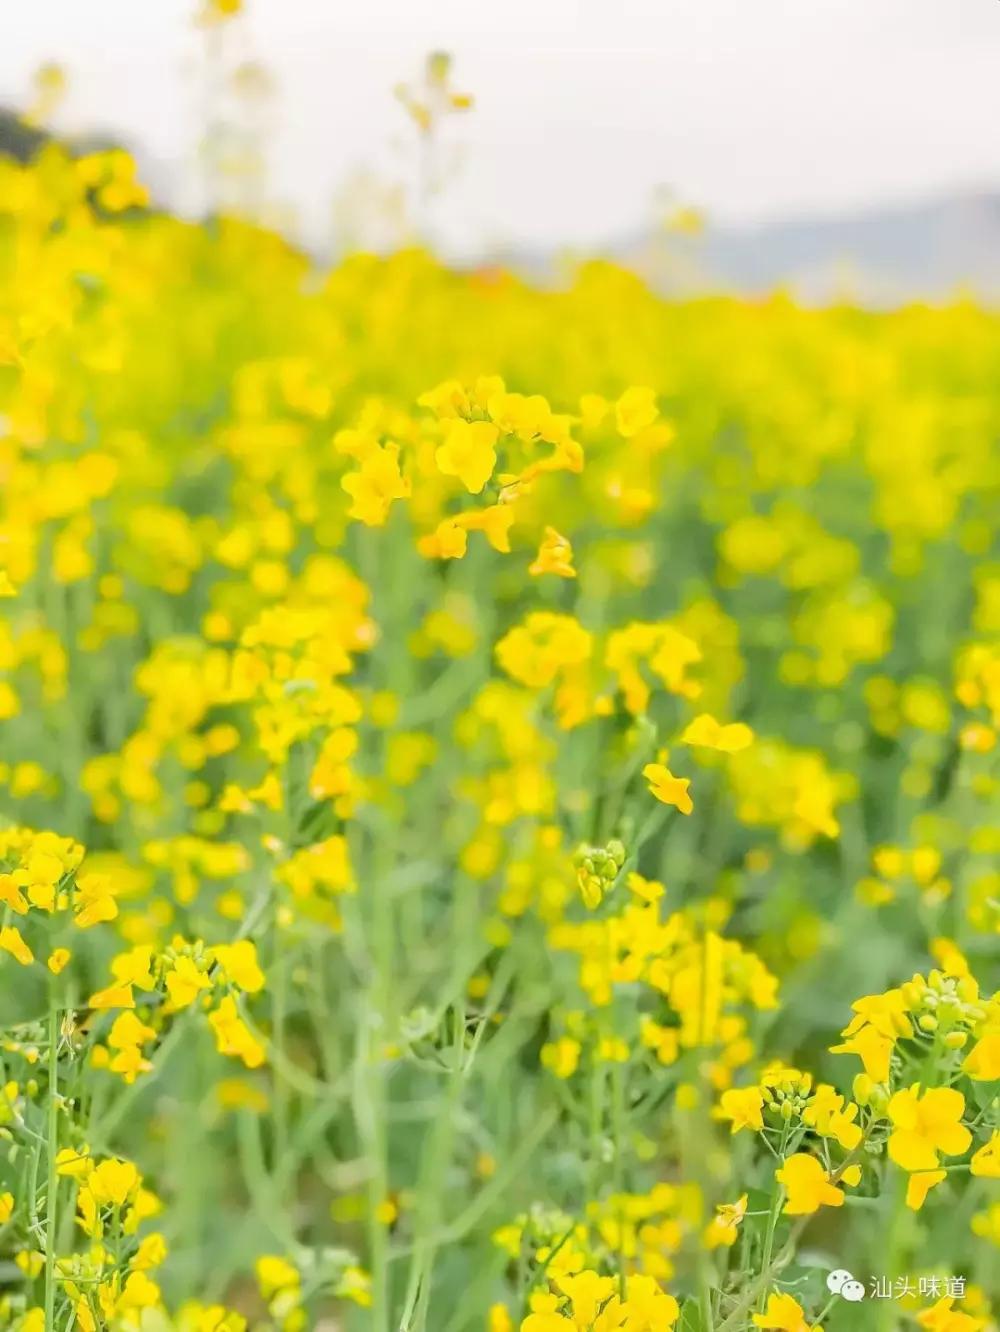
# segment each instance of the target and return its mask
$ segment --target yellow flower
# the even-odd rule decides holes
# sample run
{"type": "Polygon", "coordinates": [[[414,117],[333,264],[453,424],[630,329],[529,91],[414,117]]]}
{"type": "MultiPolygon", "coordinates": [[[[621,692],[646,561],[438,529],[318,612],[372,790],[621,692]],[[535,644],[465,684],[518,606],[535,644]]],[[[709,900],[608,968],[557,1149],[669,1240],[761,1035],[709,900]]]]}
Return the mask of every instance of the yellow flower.
{"type": "Polygon", "coordinates": [[[906,1205],[913,1210],[919,1210],[923,1205],[930,1190],[945,1180],[947,1176],[947,1172],[943,1170],[921,1171],[911,1174],[908,1180],[906,1196],[906,1205]]]}
{"type": "Polygon", "coordinates": [[[122,1310],[139,1310],[145,1308],[151,1308],[160,1302],[160,1290],[156,1283],[141,1270],[130,1272],[125,1282],[117,1307],[122,1310]]]}
{"type": "Polygon", "coordinates": [[[118,1008],[134,1008],[135,1004],[131,985],[112,985],[92,995],[88,1002],[88,1007],[99,1010],[118,1008]]]}
{"type": "Polygon", "coordinates": [[[512,1317],[506,1305],[499,1303],[494,1303],[488,1311],[487,1324],[487,1332],[514,1332],[514,1326],[512,1317]]]}
{"type": "Polygon", "coordinates": [[[12,874],[4,873],[0,875],[0,903],[10,907],[16,914],[25,915],[29,909],[29,902],[21,891],[20,886],[12,874]]]}
{"type": "Polygon", "coordinates": [[[931,1332],[977,1332],[987,1326],[987,1321],[953,1309],[954,1297],[949,1296],[941,1299],[933,1306],[917,1315],[917,1323],[931,1332]]]}
{"type": "Polygon", "coordinates": [[[399,463],[399,447],[393,443],[383,446],[377,445],[361,459],[359,469],[348,473],[342,478],[341,486],[354,500],[348,514],[369,526],[384,526],[393,501],[410,496],[410,484],[401,474],[399,463]]]}
{"type": "Polygon", "coordinates": [[[86,1186],[95,1202],[100,1206],[106,1205],[121,1206],[140,1183],[140,1177],[134,1164],[128,1161],[112,1158],[106,1160],[95,1166],[87,1178],[86,1186]]]}
{"type": "Polygon", "coordinates": [[[656,799],[663,803],[676,807],[683,815],[689,815],[693,809],[693,803],[688,792],[691,780],[684,778],[677,778],[662,763],[652,763],[645,765],[642,771],[649,784],[650,790],[656,799]]]}
{"type": "Polygon", "coordinates": [[[435,451],[435,460],[439,469],[444,475],[457,477],[471,494],[479,494],[490,478],[496,464],[495,446],[499,432],[495,423],[482,421],[470,422],[460,418],[450,422],[444,441],[435,451]]]}
{"type": "Polygon", "coordinates": [[[153,990],[155,983],[152,971],[152,959],[153,951],[150,946],[142,945],[133,948],[127,952],[119,954],[112,960],[111,967],[112,974],[119,985],[134,985],[144,990],[153,990]]]}
{"type": "Polygon", "coordinates": [[[788,1196],[783,1211],[790,1215],[806,1215],[814,1212],[824,1205],[839,1207],[844,1203],[844,1193],[831,1182],[829,1175],[817,1158],[805,1153],[796,1153],[787,1159],[775,1173],[775,1177],[784,1187],[788,1196]]]}
{"type": "Polygon", "coordinates": [[[559,1302],[555,1296],[546,1294],[541,1296],[533,1296],[531,1300],[532,1310],[520,1324],[519,1332],[573,1332],[577,1325],[558,1311],[559,1302]]]}
{"type": "Polygon", "coordinates": [[[571,1077],[578,1067],[581,1050],[580,1042],[568,1036],[564,1036],[553,1042],[548,1042],[542,1046],[540,1055],[541,1063],[558,1077],[565,1080],[571,1077]]]}
{"type": "Polygon", "coordinates": [[[0,950],[7,952],[19,963],[24,966],[32,964],[34,960],[34,955],[16,926],[4,926],[0,931],[0,950]]]}
{"type": "Polygon", "coordinates": [[[536,557],[529,567],[529,574],[536,576],[549,573],[568,578],[576,577],[576,571],[573,566],[573,555],[571,543],[553,527],[547,526],[536,557]]]}
{"type": "Polygon", "coordinates": [[[858,1106],[852,1103],[845,1104],[843,1097],[827,1084],[821,1084],[816,1087],[810,1102],[802,1112],[802,1121],[817,1131],[821,1136],[833,1138],[846,1150],[852,1150],[861,1142],[862,1132],[856,1121],[858,1106]]]}
{"type": "Polygon", "coordinates": [[[974,1080],[992,1081],[1000,1079],[1000,1031],[993,1031],[986,1034],[980,1038],[967,1055],[962,1067],[964,1072],[974,1080]]]}
{"type": "Polygon", "coordinates": [[[230,945],[218,945],[212,950],[214,958],[227,980],[240,989],[248,993],[257,993],[264,987],[265,977],[258,963],[256,945],[250,940],[245,939],[230,945]]]}
{"type": "Polygon", "coordinates": [[[559,1277],[557,1283],[559,1288],[570,1300],[572,1321],[570,1326],[581,1329],[592,1329],[596,1332],[610,1332],[621,1327],[623,1322],[620,1316],[621,1302],[617,1293],[618,1282],[613,1278],[599,1275],[592,1271],[583,1271],[576,1274],[567,1274],[559,1277]]]}
{"type": "Polygon", "coordinates": [[[841,1044],[830,1047],[832,1053],[856,1054],[862,1061],[866,1073],[874,1082],[883,1083],[888,1082],[890,1070],[890,1060],[894,1044],[893,1038],[886,1036],[871,1026],[865,1026],[841,1044]]]}
{"type": "Polygon", "coordinates": [[[466,553],[468,544],[467,530],[454,518],[445,518],[439,523],[434,532],[421,537],[416,545],[419,553],[426,558],[449,559],[463,558],[466,553]]]}
{"type": "Polygon", "coordinates": [[[785,1293],[772,1292],[769,1296],[767,1305],[763,1314],[753,1314],[753,1322],[755,1326],[765,1329],[774,1329],[780,1332],[822,1332],[821,1327],[808,1325],[803,1309],[793,1297],[785,1293]]]}
{"type": "Polygon", "coordinates": [[[254,1268],[256,1277],[262,1296],[268,1301],[278,1292],[299,1286],[301,1280],[298,1270],[283,1257],[276,1255],[262,1255],[255,1261],[254,1268]]]}
{"type": "Polygon", "coordinates": [[[165,975],[165,983],[169,994],[172,1007],[179,1010],[192,1004],[200,992],[210,988],[211,983],[207,975],[199,969],[193,959],[183,955],[175,958],[171,969],[165,975]]]}
{"type": "Polygon", "coordinates": [[[115,1019],[108,1036],[108,1045],[115,1049],[124,1049],[131,1045],[143,1044],[155,1038],[156,1031],[142,1022],[133,1011],[126,1010],[115,1019]]]}
{"type": "Polygon", "coordinates": [[[56,1160],[57,1173],[61,1176],[77,1179],[84,1179],[93,1170],[93,1163],[89,1149],[85,1146],[79,1149],[71,1148],[63,1148],[57,1153],[56,1160]]]}
{"type": "Polygon", "coordinates": [[[244,0],[204,0],[204,6],[201,16],[202,21],[206,23],[215,23],[224,22],[239,15],[243,8],[244,0]]]}
{"type": "Polygon", "coordinates": [[[87,929],[97,924],[115,919],[118,914],[118,907],[113,895],[111,882],[108,876],[101,874],[84,874],[77,879],[74,903],[74,922],[80,929],[87,929]]]}
{"type": "Polygon", "coordinates": [[[635,872],[630,872],[626,877],[626,884],[629,890],[637,896],[642,902],[651,903],[664,896],[666,890],[663,884],[656,880],[648,879],[635,872]]]}
{"type": "Polygon", "coordinates": [[[514,626],[496,644],[495,655],[502,669],[515,680],[532,688],[542,688],[554,682],[560,674],[568,668],[583,665],[591,655],[593,637],[572,616],[537,610],[528,614],[522,623],[514,626]]]}
{"type": "Polygon", "coordinates": [[[434,388],[425,392],[417,399],[418,405],[426,407],[435,413],[440,418],[454,419],[470,410],[469,398],[462,384],[457,380],[452,379],[441,383],[434,388]]]}
{"type": "Polygon", "coordinates": [[[898,1038],[913,1036],[913,1029],[907,1011],[906,1001],[901,989],[892,989],[883,994],[866,996],[856,1001],[852,1006],[855,1016],[842,1033],[848,1039],[830,1049],[832,1053],[854,1053],[861,1058],[866,1072],[875,1083],[886,1083],[889,1079],[891,1053],[898,1038]]]}
{"type": "Polygon", "coordinates": [[[938,1166],[938,1154],[955,1155],[965,1152],[971,1144],[971,1133],[960,1122],[965,1109],[963,1094],[954,1088],[932,1088],[921,1095],[918,1083],[910,1088],[896,1093],[889,1101],[888,1114],[894,1128],[888,1142],[888,1152],[891,1159],[903,1169],[913,1172],[934,1171],[938,1166]]]}
{"type": "Polygon", "coordinates": [[[54,975],[59,975],[71,959],[71,953],[69,949],[62,947],[54,949],[47,960],[47,966],[50,972],[54,975]]]}
{"type": "Polygon", "coordinates": [[[8,1191],[0,1194],[0,1226],[5,1225],[10,1219],[13,1214],[14,1206],[14,1199],[13,1194],[8,1191]]]}
{"type": "Polygon", "coordinates": [[[722,1095],[717,1114],[719,1118],[731,1120],[731,1133],[734,1134],[746,1127],[759,1132],[763,1129],[763,1095],[758,1085],[744,1088],[727,1090],[722,1095]]]}
{"type": "Polygon", "coordinates": [[[977,1150],[971,1159],[970,1168],[972,1175],[989,1178],[1000,1178],[1000,1129],[994,1131],[990,1139],[982,1147],[977,1150]]]}
{"type": "Polygon", "coordinates": [[[681,742],[692,746],[710,748],[725,753],[736,753],[748,747],[753,741],[753,733],[750,727],[740,722],[723,725],[707,712],[694,718],[681,735],[681,742]]]}
{"type": "Polygon", "coordinates": [[[739,1227],[745,1217],[748,1205],[748,1196],[745,1192],[735,1203],[724,1203],[716,1206],[716,1215],[705,1229],[704,1241],[709,1249],[721,1246],[732,1246],[737,1239],[739,1227]]]}
{"type": "Polygon", "coordinates": [[[680,1312],[678,1304],[674,1297],[663,1291],[655,1279],[647,1274],[633,1274],[626,1279],[625,1300],[622,1311],[626,1316],[623,1326],[623,1332],[669,1332],[679,1317],[680,1312]]]}
{"type": "Polygon", "coordinates": [[[216,1010],[209,1015],[209,1022],[215,1034],[218,1052],[240,1058],[247,1068],[255,1068],[264,1063],[266,1056],[263,1046],[257,1041],[239,1015],[235,1001],[231,995],[226,995],[216,1010]]]}
{"type": "Polygon", "coordinates": [[[623,393],[615,405],[616,424],[619,434],[626,438],[631,438],[653,423],[659,414],[654,390],[648,387],[632,386],[623,393]]]}
{"type": "Polygon", "coordinates": [[[974,1213],[970,1223],[970,1228],[975,1235],[988,1240],[1000,1249],[1000,1200],[982,1212],[974,1213]]]}
{"type": "Polygon", "coordinates": [[[479,531],[483,532],[492,548],[501,553],[509,553],[511,548],[509,533],[515,519],[515,509],[512,503],[498,503],[479,509],[474,509],[459,515],[455,522],[466,531],[479,531]]]}

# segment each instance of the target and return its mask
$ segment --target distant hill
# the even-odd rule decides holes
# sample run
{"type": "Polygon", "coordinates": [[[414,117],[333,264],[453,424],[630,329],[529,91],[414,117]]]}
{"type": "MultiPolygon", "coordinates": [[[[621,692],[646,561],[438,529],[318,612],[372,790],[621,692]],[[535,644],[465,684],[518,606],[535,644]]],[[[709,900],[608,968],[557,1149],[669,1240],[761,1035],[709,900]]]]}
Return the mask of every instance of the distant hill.
{"type": "MultiPolygon", "coordinates": [[[[660,290],[683,294],[719,291],[759,294],[783,287],[810,304],[848,297],[878,307],[916,300],[941,301],[965,289],[988,303],[1000,303],[1000,191],[944,197],[907,205],[887,206],[833,215],[806,216],[751,226],[710,226],[699,236],[647,231],[604,246],[600,253],[638,272],[660,290]]],[[[563,269],[566,256],[509,252],[496,258],[536,279],[544,280],[563,269]]]]}
{"type": "MultiPolygon", "coordinates": [[[[968,287],[987,300],[1000,300],[1000,192],[939,199],[908,206],[887,207],[829,217],[809,217],[746,228],[709,229],[701,238],[684,241],[687,262],[712,284],[749,292],[762,292],[784,284],[806,299],[823,300],[849,293],[878,305],[912,299],[938,300],[968,287]]],[[[622,257],[634,262],[637,257],[624,247],[622,257]]]]}

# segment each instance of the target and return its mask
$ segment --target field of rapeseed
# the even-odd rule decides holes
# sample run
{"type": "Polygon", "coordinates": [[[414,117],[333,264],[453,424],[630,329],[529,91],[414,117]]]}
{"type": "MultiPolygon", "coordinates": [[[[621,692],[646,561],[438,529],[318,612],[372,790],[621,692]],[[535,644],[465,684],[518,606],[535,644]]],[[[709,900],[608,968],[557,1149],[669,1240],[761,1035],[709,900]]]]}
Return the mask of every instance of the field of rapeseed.
{"type": "Polygon", "coordinates": [[[1000,319],[975,307],[805,311],[786,299],[664,302],[622,270],[590,263],[562,290],[535,290],[501,271],[451,272],[421,252],[349,259],[322,273],[276,235],[226,217],[198,225],[149,212],[131,160],[119,151],[73,158],[50,146],[29,166],[0,166],[0,1326],[22,1332],[741,1332],[745,1329],[995,1330],[1000,1286],[1000,384],[1000,319]]]}

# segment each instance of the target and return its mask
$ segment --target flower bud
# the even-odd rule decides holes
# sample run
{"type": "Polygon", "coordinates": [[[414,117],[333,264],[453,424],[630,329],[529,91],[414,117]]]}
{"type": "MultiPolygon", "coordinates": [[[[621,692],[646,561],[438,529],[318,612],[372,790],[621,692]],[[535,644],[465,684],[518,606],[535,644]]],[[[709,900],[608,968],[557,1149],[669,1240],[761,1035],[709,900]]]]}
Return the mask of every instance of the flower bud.
{"type": "Polygon", "coordinates": [[[875,1084],[869,1075],[863,1072],[856,1075],[853,1081],[852,1089],[854,1099],[860,1106],[867,1107],[871,1099],[875,1084]]]}

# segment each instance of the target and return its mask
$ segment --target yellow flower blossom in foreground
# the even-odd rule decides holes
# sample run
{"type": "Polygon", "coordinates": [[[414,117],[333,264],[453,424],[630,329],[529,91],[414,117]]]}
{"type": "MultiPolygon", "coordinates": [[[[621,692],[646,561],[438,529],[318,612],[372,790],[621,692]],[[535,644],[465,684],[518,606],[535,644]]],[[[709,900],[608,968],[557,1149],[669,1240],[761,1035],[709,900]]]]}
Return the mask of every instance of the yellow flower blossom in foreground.
{"type": "Polygon", "coordinates": [[[213,956],[225,977],[240,989],[248,993],[258,993],[263,989],[265,982],[264,974],[259,965],[256,946],[252,940],[243,939],[231,945],[217,945],[213,950],[213,956]]]}
{"type": "Polygon", "coordinates": [[[97,1010],[119,1008],[135,1008],[135,1002],[131,985],[112,985],[91,995],[88,1001],[88,1007],[97,1010]]]}
{"type": "Polygon", "coordinates": [[[846,1040],[830,1049],[832,1053],[855,1053],[861,1059],[867,1074],[874,1082],[883,1084],[888,1082],[891,1055],[896,1041],[902,1037],[912,1037],[913,1030],[902,989],[892,989],[880,995],[864,996],[852,1005],[855,1016],[842,1033],[846,1040]]]}
{"type": "Polygon", "coordinates": [[[1000,1179],[1000,1130],[994,1130],[989,1140],[975,1152],[971,1159],[970,1168],[972,1175],[983,1177],[1000,1179]]]}
{"type": "Polygon", "coordinates": [[[521,1323],[519,1332],[669,1332],[678,1319],[680,1311],[676,1300],[662,1289],[656,1280],[646,1275],[636,1274],[626,1278],[623,1292],[617,1279],[586,1270],[559,1276],[555,1283],[564,1298],[547,1292],[536,1292],[531,1298],[532,1311],[521,1323]]]}
{"type": "Polygon", "coordinates": [[[805,1215],[816,1211],[821,1205],[841,1207],[845,1199],[843,1191],[831,1182],[830,1177],[820,1161],[815,1157],[805,1153],[796,1153],[787,1159],[781,1167],[776,1170],[775,1177],[784,1187],[788,1195],[783,1211],[790,1215],[805,1215]]]}
{"type": "Polygon", "coordinates": [[[166,973],[165,982],[170,998],[171,1005],[176,1009],[184,1008],[193,1003],[199,994],[211,987],[211,980],[196,964],[193,959],[185,956],[178,956],[173,962],[171,969],[166,973]]]}
{"type": "Polygon", "coordinates": [[[438,467],[444,475],[457,477],[471,494],[480,494],[496,467],[496,444],[499,431],[494,423],[479,421],[471,422],[456,418],[448,427],[444,441],[436,450],[435,459],[438,467]]]}
{"type": "Polygon", "coordinates": [[[888,1112],[893,1128],[888,1143],[889,1156],[899,1167],[912,1172],[935,1171],[938,1166],[938,1154],[957,1155],[966,1151],[972,1142],[971,1133],[960,1122],[965,1109],[965,1101],[961,1092],[954,1088],[930,1088],[922,1093],[918,1083],[908,1089],[896,1093],[889,1101],[888,1112]]]}
{"type": "Polygon", "coordinates": [[[982,1036],[970,1051],[963,1064],[963,1070],[971,1079],[979,1081],[989,1081],[1000,1080],[1000,1031],[992,1031],[982,1036]]]}
{"type": "Polygon", "coordinates": [[[87,1178],[87,1186],[95,1202],[99,1205],[121,1206],[140,1183],[139,1173],[132,1162],[115,1159],[108,1159],[95,1166],[87,1178]]]}
{"type": "Polygon", "coordinates": [[[727,1090],[722,1095],[717,1116],[731,1121],[731,1133],[735,1134],[743,1128],[748,1128],[760,1132],[763,1128],[763,1113],[764,1099],[760,1089],[757,1085],[744,1088],[727,1090]]]}
{"type": "Polygon", "coordinates": [[[916,1172],[910,1175],[907,1182],[906,1205],[912,1210],[919,1210],[923,1205],[930,1191],[947,1178],[947,1172],[942,1170],[916,1172]]]}
{"type": "Polygon", "coordinates": [[[789,1294],[773,1292],[769,1296],[767,1305],[763,1314],[758,1313],[753,1315],[753,1324],[758,1328],[778,1330],[778,1332],[822,1332],[822,1328],[808,1323],[801,1305],[789,1294]]]}
{"type": "Polygon", "coordinates": [[[917,1323],[931,1332],[978,1332],[987,1326],[987,1320],[979,1318],[953,1308],[954,1296],[941,1298],[934,1306],[917,1314],[917,1323]]]}

